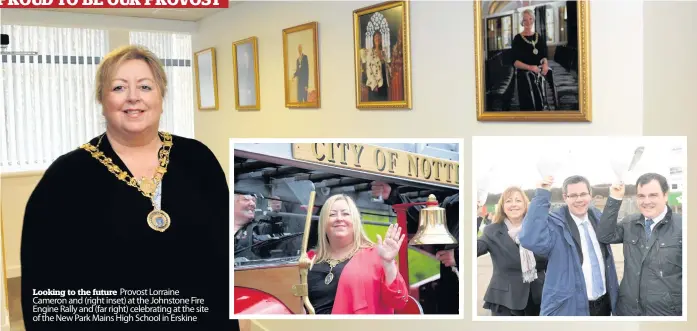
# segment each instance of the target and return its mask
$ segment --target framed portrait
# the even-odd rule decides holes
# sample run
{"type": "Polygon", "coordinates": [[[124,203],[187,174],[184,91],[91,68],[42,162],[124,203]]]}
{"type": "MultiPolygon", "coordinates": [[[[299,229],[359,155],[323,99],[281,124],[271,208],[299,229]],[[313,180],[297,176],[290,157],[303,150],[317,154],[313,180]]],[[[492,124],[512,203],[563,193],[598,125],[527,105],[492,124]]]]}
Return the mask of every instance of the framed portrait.
{"type": "Polygon", "coordinates": [[[196,82],[196,89],[198,101],[198,110],[218,110],[219,106],[218,101],[218,92],[216,66],[216,55],[215,48],[209,48],[199,51],[194,54],[194,70],[196,82]]]}
{"type": "Polygon", "coordinates": [[[411,109],[410,35],[409,22],[409,1],[390,1],[358,9],[353,12],[354,23],[354,50],[356,97],[356,108],[361,109],[381,109],[388,108],[411,109]]]}
{"type": "Polygon", "coordinates": [[[233,66],[235,85],[234,84],[235,98],[235,106],[237,110],[260,110],[259,68],[258,61],[258,37],[251,37],[233,43],[232,47],[233,55],[233,66]]]}
{"type": "Polygon", "coordinates": [[[320,92],[319,67],[318,36],[318,22],[310,22],[305,24],[283,29],[283,47],[285,98],[286,107],[291,108],[320,108],[321,99],[320,92]]]}
{"type": "Polygon", "coordinates": [[[589,1],[488,1],[474,0],[475,28],[475,68],[477,120],[482,121],[573,122],[592,122],[589,1]]]}

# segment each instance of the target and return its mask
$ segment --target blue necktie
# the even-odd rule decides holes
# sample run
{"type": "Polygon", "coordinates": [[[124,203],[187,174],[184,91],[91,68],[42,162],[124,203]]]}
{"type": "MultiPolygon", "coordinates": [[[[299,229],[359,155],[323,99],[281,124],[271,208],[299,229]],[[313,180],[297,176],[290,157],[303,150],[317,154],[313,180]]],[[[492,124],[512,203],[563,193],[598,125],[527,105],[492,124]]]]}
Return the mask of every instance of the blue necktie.
{"type": "Polygon", "coordinates": [[[645,225],[646,239],[647,241],[650,239],[652,231],[651,226],[655,222],[651,219],[647,219],[645,221],[645,225]]]}
{"type": "Polygon", "coordinates": [[[602,278],[602,275],[598,258],[592,241],[589,232],[588,220],[582,223],[584,227],[585,233],[585,239],[587,244],[590,260],[592,272],[592,294],[594,298],[598,297],[603,293],[604,289],[604,282],[602,278]]]}

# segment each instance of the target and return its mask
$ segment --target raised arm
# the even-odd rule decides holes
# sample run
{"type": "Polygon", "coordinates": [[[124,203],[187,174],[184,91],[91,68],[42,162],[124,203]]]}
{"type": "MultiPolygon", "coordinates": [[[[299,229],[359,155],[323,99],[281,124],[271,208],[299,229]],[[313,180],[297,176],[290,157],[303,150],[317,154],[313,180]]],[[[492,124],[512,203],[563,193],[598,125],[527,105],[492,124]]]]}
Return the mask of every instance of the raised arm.
{"type": "Polygon", "coordinates": [[[550,190],[552,182],[552,178],[547,178],[539,184],[535,197],[531,201],[525,217],[524,217],[521,231],[519,235],[520,244],[525,248],[540,256],[547,257],[553,248],[555,232],[550,229],[548,222],[551,194],[550,190]]]}
{"type": "Polygon", "coordinates": [[[376,247],[380,266],[381,282],[381,299],[384,304],[392,308],[399,309],[403,308],[406,304],[405,300],[408,293],[408,289],[405,281],[400,273],[395,260],[400,248],[404,243],[405,234],[401,234],[401,229],[397,224],[393,224],[388,227],[384,241],[378,233],[377,236],[377,243],[376,247]]]}
{"type": "Polygon", "coordinates": [[[600,222],[597,231],[597,237],[599,242],[606,244],[614,244],[623,242],[624,232],[623,224],[618,222],[618,216],[625,190],[624,184],[613,184],[610,190],[610,195],[604,208],[600,222]]]}

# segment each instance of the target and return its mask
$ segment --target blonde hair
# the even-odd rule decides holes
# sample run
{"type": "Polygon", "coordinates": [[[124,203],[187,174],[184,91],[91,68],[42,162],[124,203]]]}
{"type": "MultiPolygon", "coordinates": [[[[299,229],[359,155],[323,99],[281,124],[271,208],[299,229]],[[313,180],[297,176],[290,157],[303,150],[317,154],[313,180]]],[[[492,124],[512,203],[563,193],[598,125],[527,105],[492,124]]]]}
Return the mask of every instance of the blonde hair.
{"type": "Polygon", "coordinates": [[[530,15],[533,19],[534,20],[536,18],[534,13],[533,10],[529,9],[525,9],[527,10],[524,10],[521,16],[522,17],[526,14],[530,15]]]}
{"type": "Polygon", "coordinates": [[[116,49],[112,51],[104,57],[97,70],[95,82],[95,99],[101,104],[104,97],[105,86],[108,86],[116,70],[125,62],[131,60],[141,60],[145,62],[152,72],[156,84],[161,94],[161,97],[164,98],[167,90],[167,77],[161,61],[155,54],[145,47],[137,45],[128,45],[116,49]]]}
{"type": "Polygon", "coordinates": [[[525,25],[523,23],[525,14],[526,14],[530,15],[533,20],[533,22],[536,18],[534,13],[533,10],[529,9],[525,9],[521,14],[520,19],[520,25],[523,26],[525,25]]]}
{"type": "Polygon", "coordinates": [[[525,211],[523,213],[523,218],[527,212],[529,203],[529,199],[528,198],[522,189],[516,186],[512,186],[507,188],[501,195],[495,209],[495,213],[493,223],[498,223],[502,222],[507,216],[504,210],[504,204],[507,199],[511,197],[516,193],[519,193],[523,199],[525,211]]]}
{"type": "Polygon", "coordinates": [[[329,221],[331,209],[335,202],[343,200],[347,203],[352,223],[353,233],[353,248],[350,254],[353,254],[362,248],[372,247],[375,245],[368,237],[363,227],[359,211],[357,206],[352,198],[343,194],[338,194],[332,196],[325,201],[320,213],[318,225],[318,244],[316,252],[316,256],[313,264],[322,262],[330,258],[330,245],[326,231],[326,226],[329,221]]]}

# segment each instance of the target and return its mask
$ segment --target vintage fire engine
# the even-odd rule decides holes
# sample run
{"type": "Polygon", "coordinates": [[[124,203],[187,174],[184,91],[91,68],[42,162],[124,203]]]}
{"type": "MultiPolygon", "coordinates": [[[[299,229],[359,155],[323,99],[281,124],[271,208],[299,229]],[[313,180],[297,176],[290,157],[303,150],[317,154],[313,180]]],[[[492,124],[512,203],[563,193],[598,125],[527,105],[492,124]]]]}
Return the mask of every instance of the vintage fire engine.
{"type": "Polygon", "coordinates": [[[407,233],[409,240],[401,247],[397,260],[399,271],[405,280],[410,280],[410,257],[414,260],[413,272],[427,264],[431,267],[412,276],[410,283],[410,303],[398,314],[424,314],[435,313],[435,291],[439,278],[439,262],[434,257],[433,245],[457,244],[457,239],[448,232],[444,211],[433,197],[453,195],[459,191],[459,145],[450,144],[270,143],[245,143],[234,145],[234,186],[235,200],[233,210],[235,220],[247,218],[248,223],[235,231],[234,246],[234,314],[313,314],[314,310],[309,302],[307,284],[308,264],[308,250],[313,248],[317,240],[317,223],[321,206],[326,198],[339,193],[351,195],[359,207],[364,226],[370,236],[371,231],[383,235],[388,225],[396,221],[407,233]],[[386,183],[400,199],[390,205],[383,194],[386,183]],[[411,206],[420,206],[415,215],[408,217],[407,212],[411,206]]]}

